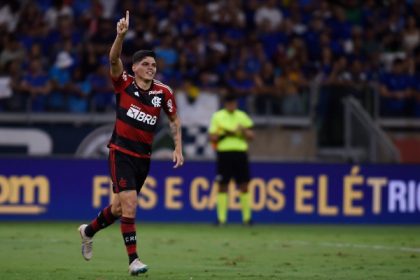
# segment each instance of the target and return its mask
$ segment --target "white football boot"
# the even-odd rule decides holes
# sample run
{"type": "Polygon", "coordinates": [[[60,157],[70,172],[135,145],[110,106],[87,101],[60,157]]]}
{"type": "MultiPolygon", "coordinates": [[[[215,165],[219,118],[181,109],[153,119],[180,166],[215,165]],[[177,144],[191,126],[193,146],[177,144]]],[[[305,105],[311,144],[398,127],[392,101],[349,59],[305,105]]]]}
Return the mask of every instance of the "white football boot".
{"type": "Polygon", "coordinates": [[[85,231],[86,226],[87,228],[87,224],[81,224],[78,229],[82,240],[82,244],[81,248],[82,250],[82,254],[85,260],[89,261],[92,257],[92,253],[93,245],[92,247],[93,239],[93,238],[86,236],[85,231]]]}
{"type": "Polygon", "coordinates": [[[129,271],[130,275],[137,275],[141,273],[146,273],[148,269],[148,266],[140,261],[137,257],[129,266],[129,271]]]}

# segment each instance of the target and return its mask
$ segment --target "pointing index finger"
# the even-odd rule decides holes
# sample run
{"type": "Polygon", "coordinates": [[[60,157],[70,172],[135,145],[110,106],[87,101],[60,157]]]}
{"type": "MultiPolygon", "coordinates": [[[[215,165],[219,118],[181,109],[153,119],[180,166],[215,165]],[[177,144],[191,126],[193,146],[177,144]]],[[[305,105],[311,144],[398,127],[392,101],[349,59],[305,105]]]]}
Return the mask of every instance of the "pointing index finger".
{"type": "Polygon", "coordinates": [[[126,13],[126,17],[125,18],[128,25],[129,22],[129,12],[127,9],[126,13]]]}

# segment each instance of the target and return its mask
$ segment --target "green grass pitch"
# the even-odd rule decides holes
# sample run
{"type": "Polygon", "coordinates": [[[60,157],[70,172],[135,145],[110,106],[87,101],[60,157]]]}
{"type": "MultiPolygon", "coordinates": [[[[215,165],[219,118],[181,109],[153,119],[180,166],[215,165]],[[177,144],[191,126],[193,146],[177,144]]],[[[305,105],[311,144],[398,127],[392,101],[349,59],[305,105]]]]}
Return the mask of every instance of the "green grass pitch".
{"type": "MultiPolygon", "coordinates": [[[[181,279],[185,280],[206,279],[392,279],[420,279],[420,226],[356,226],[308,225],[257,225],[251,228],[235,225],[219,228],[204,224],[145,224],[138,222],[137,227],[139,252],[143,261],[149,265],[149,272],[138,277],[148,279],[181,279]]],[[[29,223],[1,222],[0,227],[0,279],[52,279],[56,280],[67,279],[133,279],[128,274],[128,264],[118,223],[95,235],[93,260],[85,262],[80,254],[80,239],[77,229],[78,223],[29,223]]]]}

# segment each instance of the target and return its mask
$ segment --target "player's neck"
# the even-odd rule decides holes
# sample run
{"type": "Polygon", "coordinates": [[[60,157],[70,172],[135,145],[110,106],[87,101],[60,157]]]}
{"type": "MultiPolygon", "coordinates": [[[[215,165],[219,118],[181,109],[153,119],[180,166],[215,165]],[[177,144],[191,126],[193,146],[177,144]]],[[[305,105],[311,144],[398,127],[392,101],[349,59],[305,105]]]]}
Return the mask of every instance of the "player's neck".
{"type": "Polygon", "coordinates": [[[142,90],[149,90],[152,84],[152,81],[154,80],[148,80],[142,79],[138,77],[136,77],[135,80],[138,87],[142,90]]]}

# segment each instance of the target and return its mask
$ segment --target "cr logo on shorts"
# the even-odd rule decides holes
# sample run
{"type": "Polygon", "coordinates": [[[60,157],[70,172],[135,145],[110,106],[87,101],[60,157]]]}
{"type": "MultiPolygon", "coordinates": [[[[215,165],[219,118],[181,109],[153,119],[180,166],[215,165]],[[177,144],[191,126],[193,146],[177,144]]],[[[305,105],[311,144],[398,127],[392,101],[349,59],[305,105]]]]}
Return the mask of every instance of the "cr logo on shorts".
{"type": "Polygon", "coordinates": [[[123,178],[120,178],[119,182],[118,183],[121,188],[125,188],[127,185],[127,180],[123,178]]]}

